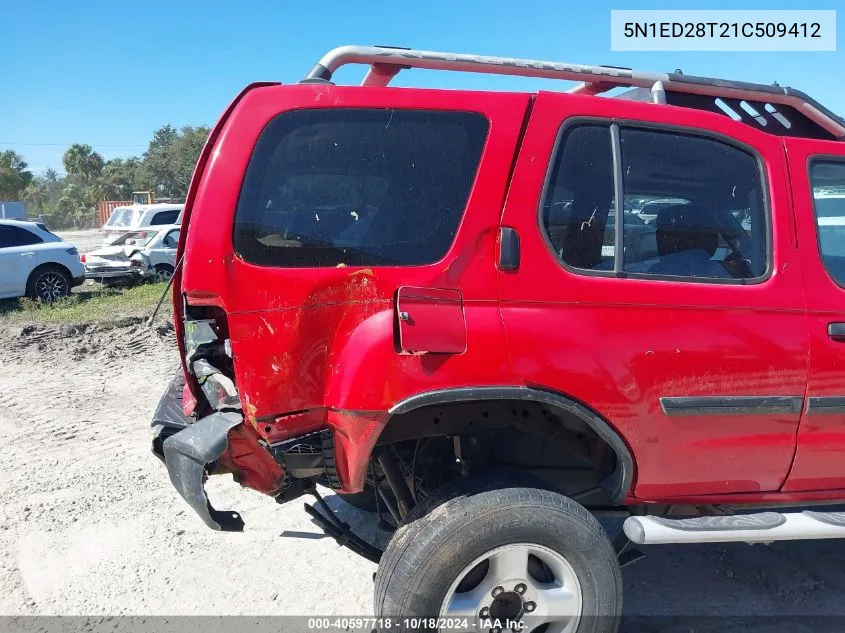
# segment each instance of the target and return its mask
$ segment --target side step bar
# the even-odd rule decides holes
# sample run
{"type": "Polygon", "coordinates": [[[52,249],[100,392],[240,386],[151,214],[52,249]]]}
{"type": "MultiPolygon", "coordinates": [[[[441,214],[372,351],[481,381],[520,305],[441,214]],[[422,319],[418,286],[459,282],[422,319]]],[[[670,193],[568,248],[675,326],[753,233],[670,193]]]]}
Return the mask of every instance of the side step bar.
{"type": "Polygon", "coordinates": [[[814,539],[845,538],[845,512],[826,512],[804,511],[791,513],[765,512],[744,515],[708,516],[683,519],[674,519],[652,516],[633,516],[626,519],[623,525],[624,533],[633,543],[642,545],[655,544],[722,542],[766,543],[774,541],[814,539]]]}

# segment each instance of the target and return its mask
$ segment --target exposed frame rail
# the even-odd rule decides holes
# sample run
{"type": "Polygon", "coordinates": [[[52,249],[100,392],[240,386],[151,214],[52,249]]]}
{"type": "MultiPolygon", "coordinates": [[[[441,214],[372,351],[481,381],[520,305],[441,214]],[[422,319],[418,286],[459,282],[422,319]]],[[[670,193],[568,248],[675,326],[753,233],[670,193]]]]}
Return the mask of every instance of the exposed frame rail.
{"type": "Polygon", "coordinates": [[[845,139],[845,121],[840,117],[804,93],[791,88],[684,75],[679,73],[663,73],[643,72],[625,68],[573,64],[560,62],[484,56],[420,50],[353,45],[335,48],[325,55],[306,77],[305,81],[330,80],[338,69],[347,64],[361,64],[370,66],[361,86],[387,86],[395,75],[403,69],[416,68],[568,80],[581,82],[567,92],[578,94],[598,94],[616,87],[637,87],[650,89],[654,103],[665,103],[665,92],[686,93],[736,99],[744,99],[791,106],[838,139],[845,139]]]}

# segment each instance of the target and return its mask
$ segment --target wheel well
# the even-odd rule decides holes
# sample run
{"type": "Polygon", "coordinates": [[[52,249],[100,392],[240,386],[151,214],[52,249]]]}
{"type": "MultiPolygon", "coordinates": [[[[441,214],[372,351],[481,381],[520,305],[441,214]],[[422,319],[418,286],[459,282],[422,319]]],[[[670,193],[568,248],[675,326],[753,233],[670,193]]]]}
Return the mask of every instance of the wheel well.
{"type": "Polygon", "coordinates": [[[512,388],[481,388],[443,391],[414,397],[395,406],[377,444],[413,444],[415,454],[420,441],[441,438],[439,447],[431,450],[452,452],[451,460],[440,460],[450,468],[457,460],[464,472],[488,468],[507,468],[532,474],[547,480],[567,494],[592,505],[620,505],[632,486],[634,466],[630,451],[614,429],[598,414],[574,400],[545,390],[516,387],[512,388]]]}
{"type": "Polygon", "coordinates": [[[156,269],[164,269],[172,271],[174,271],[174,267],[169,264],[165,263],[159,263],[161,264],[157,264],[153,267],[156,269]]]}
{"type": "Polygon", "coordinates": [[[71,281],[73,277],[69,269],[62,264],[55,262],[50,262],[48,263],[41,264],[31,271],[27,279],[27,289],[34,276],[39,272],[47,268],[53,268],[62,271],[71,281]]]}

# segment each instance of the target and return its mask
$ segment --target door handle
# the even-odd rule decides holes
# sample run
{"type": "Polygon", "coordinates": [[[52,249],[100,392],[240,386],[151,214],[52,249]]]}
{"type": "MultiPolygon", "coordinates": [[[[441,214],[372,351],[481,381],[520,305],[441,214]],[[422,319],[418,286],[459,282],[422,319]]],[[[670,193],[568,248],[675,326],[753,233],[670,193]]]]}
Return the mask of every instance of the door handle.
{"type": "Polygon", "coordinates": [[[502,226],[499,230],[499,269],[503,271],[515,271],[519,268],[520,260],[520,241],[519,236],[514,228],[502,226]]]}
{"type": "Polygon", "coordinates": [[[34,256],[35,254],[35,252],[25,252],[20,254],[22,255],[20,256],[25,257],[34,256]]]}
{"type": "Polygon", "coordinates": [[[828,334],[831,339],[835,341],[845,343],[845,322],[834,322],[828,324],[828,334]]]}

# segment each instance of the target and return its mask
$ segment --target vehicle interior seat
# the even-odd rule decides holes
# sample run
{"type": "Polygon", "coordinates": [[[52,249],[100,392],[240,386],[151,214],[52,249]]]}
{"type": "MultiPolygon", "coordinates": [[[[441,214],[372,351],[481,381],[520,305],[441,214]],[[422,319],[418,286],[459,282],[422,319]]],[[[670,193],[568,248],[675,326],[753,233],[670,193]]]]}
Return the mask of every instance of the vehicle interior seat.
{"type": "Polygon", "coordinates": [[[649,272],[658,275],[667,275],[718,278],[732,278],[722,264],[712,259],[718,247],[719,241],[719,230],[711,214],[704,208],[694,204],[672,205],[660,210],[653,224],[656,229],[656,243],[659,259],[649,272]]]}

